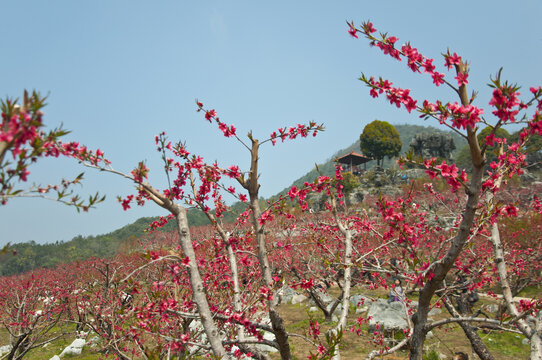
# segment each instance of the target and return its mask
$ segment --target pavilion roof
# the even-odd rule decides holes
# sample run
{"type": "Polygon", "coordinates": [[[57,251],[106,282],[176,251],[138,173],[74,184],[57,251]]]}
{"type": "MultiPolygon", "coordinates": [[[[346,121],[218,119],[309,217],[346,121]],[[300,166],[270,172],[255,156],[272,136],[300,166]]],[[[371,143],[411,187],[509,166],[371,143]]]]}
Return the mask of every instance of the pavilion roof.
{"type": "Polygon", "coordinates": [[[347,164],[358,165],[363,164],[369,161],[374,160],[372,158],[362,155],[353,151],[352,152],[343,156],[336,158],[335,161],[343,164],[347,164]]]}

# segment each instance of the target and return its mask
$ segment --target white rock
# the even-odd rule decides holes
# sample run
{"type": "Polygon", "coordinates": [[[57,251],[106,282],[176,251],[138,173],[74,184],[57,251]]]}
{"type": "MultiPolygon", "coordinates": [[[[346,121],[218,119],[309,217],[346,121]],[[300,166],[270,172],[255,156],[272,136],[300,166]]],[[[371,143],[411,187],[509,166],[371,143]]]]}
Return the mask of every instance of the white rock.
{"type": "MultiPolygon", "coordinates": [[[[265,352],[270,352],[275,353],[279,351],[275,348],[268,345],[262,344],[252,344],[252,346],[253,346],[260,351],[265,352]]],[[[264,331],[263,334],[263,338],[266,340],[272,341],[276,341],[274,334],[270,332],[264,331]]],[[[248,337],[247,340],[258,340],[254,337],[248,337]]]]}
{"type": "Polygon", "coordinates": [[[54,355],[51,359],[50,357],[50,360],[60,360],[60,357],[58,355],[54,355]]]}
{"type": "Polygon", "coordinates": [[[99,337],[95,335],[96,336],[92,336],[87,342],[87,345],[93,347],[97,346],[98,342],[100,341],[99,337]]]}
{"type": "Polygon", "coordinates": [[[81,331],[77,331],[79,332],[76,332],[76,337],[79,339],[86,338],[88,334],[88,332],[81,331]]]}
{"type": "Polygon", "coordinates": [[[496,304],[488,304],[490,305],[486,305],[486,310],[489,312],[493,313],[497,313],[499,309],[499,306],[496,304]]]}
{"type": "Polygon", "coordinates": [[[306,296],[299,294],[300,295],[296,295],[292,296],[291,301],[292,304],[295,304],[300,303],[306,300],[307,298],[306,296]]]}
{"type": "Polygon", "coordinates": [[[400,302],[393,302],[389,303],[384,299],[379,299],[372,303],[369,309],[367,316],[370,317],[369,324],[370,331],[374,331],[377,326],[382,329],[383,328],[389,330],[399,330],[408,328],[408,325],[406,316],[405,305],[400,302]]]}
{"type": "Polygon", "coordinates": [[[0,347],[0,356],[4,355],[10,352],[12,348],[12,346],[10,345],[5,345],[0,347]]]}
{"type": "Polygon", "coordinates": [[[350,298],[350,303],[357,308],[360,307],[362,307],[370,305],[371,301],[371,299],[365,296],[361,295],[352,295],[350,298]]]}
{"type": "Polygon", "coordinates": [[[82,349],[86,343],[87,342],[83,339],[75,339],[69,346],[64,349],[60,355],[60,357],[64,356],[65,355],[80,355],[82,351],[82,349]]]}
{"type": "Polygon", "coordinates": [[[369,307],[367,306],[362,306],[364,307],[357,308],[355,312],[356,314],[360,314],[368,311],[369,307]]]}
{"type": "Polygon", "coordinates": [[[442,310],[439,308],[433,308],[428,312],[428,316],[432,316],[442,313],[442,310]]]}
{"type": "Polygon", "coordinates": [[[313,306],[314,307],[310,307],[309,310],[309,312],[318,312],[319,310],[318,308],[313,306]]]}

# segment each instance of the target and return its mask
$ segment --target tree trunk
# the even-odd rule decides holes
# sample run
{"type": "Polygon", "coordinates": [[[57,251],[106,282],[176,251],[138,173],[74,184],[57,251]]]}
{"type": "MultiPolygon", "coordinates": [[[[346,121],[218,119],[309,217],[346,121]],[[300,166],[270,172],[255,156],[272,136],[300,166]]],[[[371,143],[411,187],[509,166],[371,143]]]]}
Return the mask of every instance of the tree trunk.
{"type": "MultiPolygon", "coordinates": [[[[335,334],[342,332],[346,329],[346,325],[350,302],[350,298],[352,277],[352,273],[351,269],[352,265],[352,254],[353,250],[352,241],[352,232],[339,218],[337,212],[336,200],[333,196],[331,199],[334,217],[336,223],[344,237],[345,250],[343,259],[344,263],[344,283],[342,293],[342,311],[336,328],[332,330],[335,334]]],[[[339,344],[335,345],[335,352],[332,360],[341,360],[339,344]]]]}
{"type": "MultiPolygon", "coordinates": [[[[426,336],[426,331],[425,326],[427,322],[429,308],[431,300],[436,291],[440,288],[445,277],[454,264],[469,237],[480,195],[481,189],[481,183],[485,161],[485,157],[481,150],[477,139],[476,132],[471,126],[467,126],[467,138],[472,160],[473,169],[470,183],[467,190],[467,203],[462,214],[462,218],[458,232],[454,238],[448,251],[444,257],[434,266],[433,271],[434,276],[424,285],[420,292],[419,299],[418,311],[412,318],[414,327],[410,343],[410,360],[422,360],[423,354],[423,346],[426,336]]],[[[470,104],[466,86],[461,85],[458,92],[462,105],[467,106],[470,104]]],[[[456,66],[456,73],[464,73],[467,69],[467,64],[461,63],[456,66]]]]}
{"type": "MultiPolygon", "coordinates": [[[[494,222],[490,227],[491,232],[490,241],[492,242],[497,271],[502,291],[503,298],[511,316],[516,317],[521,315],[514,302],[514,295],[510,286],[508,279],[506,264],[504,256],[504,248],[500,237],[500,233],[498,223],[494,222]]],[[[542,325],[539,311],[534,330],[523,318],[518,319],[516,325],[521,332],[530,340],[531,346],[530,360],[542,360],[542,325]]],[[[493,193],[488,192],[486,196],[486,202],[493,205],[494,197],[493,193]]],[[[502,178],[498,178],[495,182],[496,187],[501,186],[502,178]]],[[[503,154],[503,144],[499,148],[499,154],[503,154]]]]}
{"type": "Polygon", "coordinates": [[[175,211],[174,215],[176,216],[178,232],[180,237],[180,244],[183,252],[189,259],[188,269],[191,287],[193,294],[193,301],[196,303],[203,327],[214,355],[220,359],[226,359],[230,358],[223,347],[218,329],[213,319],[206,296],[202,280],[197,263],[196,256],[191,239],[186,212],[186,209],[179,205],[173,205],[175,211]]]}
{"type": "Polygon", "coordinates": [[[444,258],[433,269],[434,277],[427,282],[420,292],[418,310],[412,319],[414,328],[410,344],[410,360],[422,360],[423,352],[423,346],[426,336],[426,332],[425,327],[427,320],[431,300],[435,292],[441,285],[446,275],[449,271],[462,250],[465,243],[469,237],[481,188],[482,168],[475,167],[473,173],[467,203],[463,215],[459,230],[452,243],[450,248],[444,258]]]}
{"type": "MultiPolygon", "coordinates": [[[[348,236],[348,240],[345,240],[349,246],[347,244],[347,248],[345,252],[345,261],[344,282],[342,302],[342,309],[338,324],[334,330],[335,334],[342,332],[346,329],[346,323],[349,310],[350,301],[351,279],[351,268],[352,264],[351,259],[352,251],[351,236],[348,236]]],[[[341,359],[339,347],[339,343],[335,347],[335,354],[331,360],[339,360],[341,359]]]]}
{"type": "Polygon", "coordinates": [[[542,311],[539,311],[535,323],[535,331],[533,335],[530,340],[531,344],[530,360],[542,360],[542,311]]]}
{"type": "MultiPolygon", "coordinates": [[[[273,280],[266,247],[264,230],[263,226],[259,223],[262,213],[259,205],[258,196],[260,186],[258,182],[258,159],[259,144],[258,140],[254,139],[249,135],[252,141],[251,156],[251,166],[248,181],[246,181],[242,178],[237,179],[243,187],[248,190],[250,202],[249,204],[252,211],[252,225],[255,233],[257,245],[257,256],[265,285],[271,290],[274,286],[273,280]]],[[[292,356],[287,333],[283,323],[283,320],[278,310],[279,297],[274,295],[272,299],[267,301],[268,311],[272,327],[282,360],[291,360],[292,356]]]]}
{"type": "MultiPolygon", "coordinates": [[[[495,260],[497,266],[497,270],[503,294],[503,298],[511,316],[515,317],[520,315],[514,302],[514,299],[508,282],[506,265],[504,257],[504,251],[499,232],[498,226],[496,223],[491,226],[491,239],[494,248],[495,260]]],[[[517,322],[518,329],[530,340],[531,346],[530,360],[542,360],[542,325],[541,312],[539,312],[534,329],[523,319],[519,319],[517,322]]]]}

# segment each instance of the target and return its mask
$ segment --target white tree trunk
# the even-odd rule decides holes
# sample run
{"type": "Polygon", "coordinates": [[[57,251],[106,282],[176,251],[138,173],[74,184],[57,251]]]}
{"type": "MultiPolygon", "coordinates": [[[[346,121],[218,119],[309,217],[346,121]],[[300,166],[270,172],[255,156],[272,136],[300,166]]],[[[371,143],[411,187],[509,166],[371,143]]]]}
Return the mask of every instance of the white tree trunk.
{"type": "Polygon", "coordinates": [[[197,307],[205,333],[211,346],[214,355],[220,359],[230,359],[230,358],[223,346],[218,329],[211,313],[201,277],[197,263],[196,256],[192,243],[187,220],[186,211],[182,206],[175,204],[174,207],[178,231],[180,238],[180,244],[183,252],[189,259],[188,269],[189,273],[190,283],[193,294],[193,300],[197,307]]]}

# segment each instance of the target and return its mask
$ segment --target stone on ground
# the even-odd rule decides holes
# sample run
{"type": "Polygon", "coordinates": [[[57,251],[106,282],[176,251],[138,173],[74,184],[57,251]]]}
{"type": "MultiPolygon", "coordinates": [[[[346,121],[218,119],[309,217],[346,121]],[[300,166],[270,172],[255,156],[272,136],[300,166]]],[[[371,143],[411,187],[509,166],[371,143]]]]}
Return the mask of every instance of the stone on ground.
{"type": "Polygon", "coordinates": [[[82,349],[86,343],[87,342],[83,339],[75,339],[69,346],[64,349],[60,355],[60,357],[64,356],[65,355],[80,355],[82,351],[82,349]]]}

